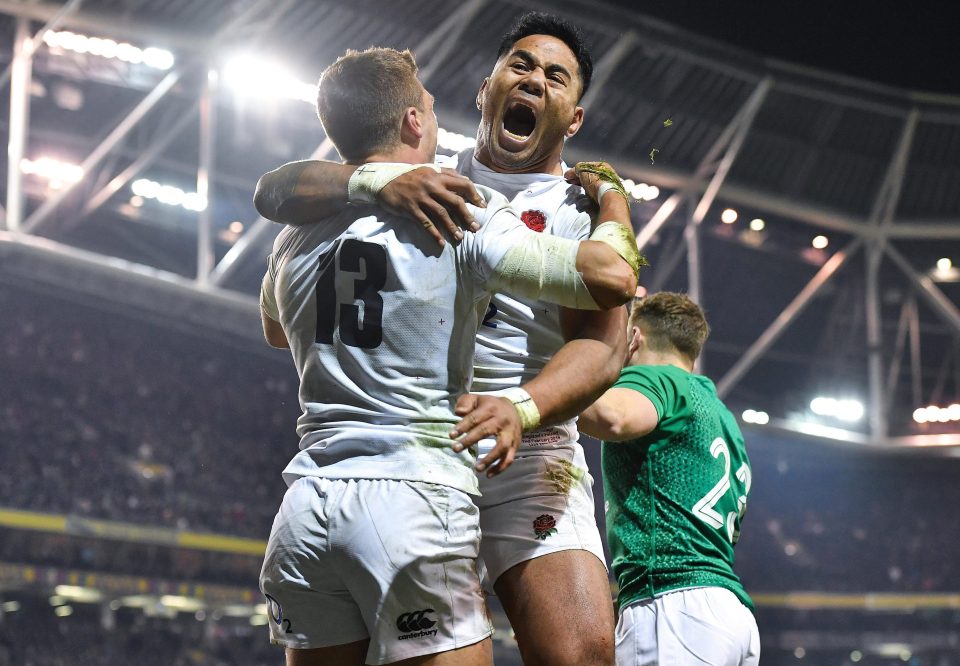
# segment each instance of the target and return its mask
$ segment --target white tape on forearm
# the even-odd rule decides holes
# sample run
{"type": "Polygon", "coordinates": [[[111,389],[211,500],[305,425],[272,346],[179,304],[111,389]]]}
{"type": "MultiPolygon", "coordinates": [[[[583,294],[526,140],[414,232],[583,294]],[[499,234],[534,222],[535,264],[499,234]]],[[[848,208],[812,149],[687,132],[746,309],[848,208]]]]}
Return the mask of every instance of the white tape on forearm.
{"type": "MultiPolygon", "coordinates": [[[[623,196],[623,192],[619,189],[612,183],[604,181],[602,182],[597,191],[597,204],[601,203],[603,196],[611,191],[616,192],[619,196],[623,196]]],[[[627,202],[629,205],[629,200],[627,202]]]]}
{"type": "Polygon", "coordinates": [[[635,275],[639,277],[640,266],[647,264],[646,260],[640,252],[633,232],[620,222],[608,221],[597,226],[590,236],[590,240],[601,242],[609,246],[628,263],[635,275]]]}
{"type": "Polygon", "coordinates": [[[519,415],[523,432],[528,432],[540,426],[540,412],[534,401],[527,391],[519,387],[502,390],[499,395],[508,399],[515,407],[519,415]]]}
{"type": "Polygon", "coordinates": [[[348,182],[348,202],[356,204],[375,204],[380,191],[393,180],[402,175],[411,171],[422,168],[429,168],[439,173],[441,168],[434,164],[380,163],[369,163],[361,166],[352,174],[348,182]]]}
{"type": "Polygon", "coordinates": [[[576,266],[577,255],[579,248],[578,242],[545,234],[531,233],[529,238],[509,249],[494,270],[497,286],[511,295],[547,301],[571,308],[585,310],[600,310],[599,305],[595,301],[576,266]]]}

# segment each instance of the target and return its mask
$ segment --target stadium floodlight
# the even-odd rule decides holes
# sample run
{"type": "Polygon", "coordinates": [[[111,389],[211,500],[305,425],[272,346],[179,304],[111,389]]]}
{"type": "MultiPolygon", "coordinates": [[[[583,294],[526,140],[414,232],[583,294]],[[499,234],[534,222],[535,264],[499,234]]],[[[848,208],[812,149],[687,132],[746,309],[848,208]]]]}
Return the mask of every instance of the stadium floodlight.
{"type": "Polygon", "coordinates": [[[83,603],[96,603],[102,600],[103,594],[97,589],[73,585],[57,585],[54,590],[57,596],[66,600],[83,603]]]}
{"type": "Polygon", "coordinates": [[[174,610],[193,613],[205,607],[205,603],[201,600],[195,598],[178,595],[162,595],[159,602],[166,607],[174,610]]]}
{"type": "Polygon", "coordinates": [[[154,47],[141,48],[125,42],[117,42],[111,39],[89,36],[68,31],[48,31],[44,34],[43,41],[52,51],[68,51],[83,55],[87,54],[108,59],[115,59],[132,64],[141,64],[159,70],[168,70],[172,68],[175,62],[174,54],[165,49],[154,47]]]}
{"type": "Polygon", "coordinates": [[[742,420],[747,423],[762,425],[765,425],[769,423],[769,416],[766,412],[752,409],[747,409],[742,414],[742,420]]]}
{"type": "Polygon", "coordinates": [[[644,183],[636,183],[631,179],[627,178],[622,181],[625,188],[632,198],[641,201],[652,201],[656,199],[660,196],[660,190],[657,186],[644,183]]]}
{"type": "Polygon", "coordinates": [[[726,208],[721,214],[721,221],[725,224],[733,224],[737,221],[738,217],[737,211],[731,208],[726,208]]]}
{"type": "Polygon", "coordinates": [[[195,192],[186,192],[180,188],[169,184],[163,184],[147,179],[138,179],[131,184],[131,190],[135,196],[145,199],[151,199],[170,206],[179,206],[189,211],[198,212],[205,210],[208,204],[206,198],[195,192]]]}
{"type": "Polygon", "coordinates": [[[763,231],[765,227],[765,221],[760,218],[754,218],[749,224],[749,228],[753,231],[758,232],[763,231]]]}
{"type": "Polygon", "coordinates": [[[825,249],[829,244],[829,240],[826,236],[822,235],[818,235],[812,239],[811,244],[813,248],[820,250],[825,249]]]}
{"type": "Polygon", "coordinates": [[[244,97],[271,98],[293,100],[316,104],[317,86],[300,80],[279,63],[249,54],[237,55],[229,61],[223,71],[225,83],[239,95],[244,97]]]}
{"type": "Polygon", "coordinates": [[[824,416],[833,418],[847,422],[856,422],[862,419],[865,411],[863,405],[860,401],[853,399],[839,399],[830,397],[818,396],[811,401],[810,408],[813,413],[819,416],[824,416]]]}
{"type": "MultiPolygon", "coordinates": [[[[279,63],[248,54],[242,54],[231,58],[223,69],[223,81],[239,95],[245,97],[268,97],[305,102],[315,106],[317,99],[317,84],[301,81],[279,63]]],[[[438,127],[437,143],[439,148],[457,153],[476,145],[475,137],[465,135],[438,127]]],[[[651,199],[659,195],[658,189],[651,199]]]]}
{"type": "Polygon", "coordinates": [[[935,405],[930,405],[926,407],[917,408],[913,414],[914,421],[920,424],[927,423],[944,423],[960,421],[960,404],[955,403],[946,407],[942,407],[935,405]]]}
{"type": "Polygon", "coordinates": [[[84,177],[84,171],[81,166],[65,162],[49,157],[41,157],[36,160],[32,160],[25,158],[20,161],[20,171],[26,175],[32,175],[47,180],[49,185],[53,189],[60,189],[64,183],[77,183],[84,177]]]}

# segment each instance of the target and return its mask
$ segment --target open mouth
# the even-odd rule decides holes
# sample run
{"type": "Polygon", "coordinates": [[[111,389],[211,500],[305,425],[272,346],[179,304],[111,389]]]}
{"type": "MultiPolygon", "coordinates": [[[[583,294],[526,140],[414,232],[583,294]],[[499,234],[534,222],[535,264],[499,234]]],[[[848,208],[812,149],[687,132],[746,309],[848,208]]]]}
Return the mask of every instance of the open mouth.
{"type": "Polygon", "coordinates": [[[503,117],[503,128],[511,137],[519,141],[524,141],[532,134],[535,129],[537,122],[536,112],[527,105],[515,102],[508,107],[503,117]]]}

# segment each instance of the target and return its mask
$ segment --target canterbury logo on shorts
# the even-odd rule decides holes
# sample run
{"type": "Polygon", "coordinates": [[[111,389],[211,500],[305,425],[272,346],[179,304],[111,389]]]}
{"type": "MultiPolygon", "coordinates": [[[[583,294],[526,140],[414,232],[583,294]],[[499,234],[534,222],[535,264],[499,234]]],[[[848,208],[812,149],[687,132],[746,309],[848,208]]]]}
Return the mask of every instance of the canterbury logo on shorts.
{"type": "Polygon", "coordinates": [[[404,640],[434,636],[438,633],[438,629],[432,629],[438,622],[430,618],[429,615],[435,613],[434,609],[428,607],[428,609],[404,613],[399,616],[396,621],[397,628],[403,633],[398,636],[398,640],[404,640]]]}

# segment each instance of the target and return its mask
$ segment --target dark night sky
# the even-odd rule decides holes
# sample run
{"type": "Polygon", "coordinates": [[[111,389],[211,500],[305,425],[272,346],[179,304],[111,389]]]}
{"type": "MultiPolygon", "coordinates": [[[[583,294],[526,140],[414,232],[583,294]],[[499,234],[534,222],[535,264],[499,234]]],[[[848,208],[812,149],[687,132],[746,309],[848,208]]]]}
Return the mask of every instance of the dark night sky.
{"type": "Polygon", "coordinates": [[[835,0],[829,3],[821,0],[605,0],[611,4],[622,6],[747,50],[795,63],[915,90],[960,94],[960,8],[954,2],[940,1],[895,2],[888,0],[835,0]]]}

